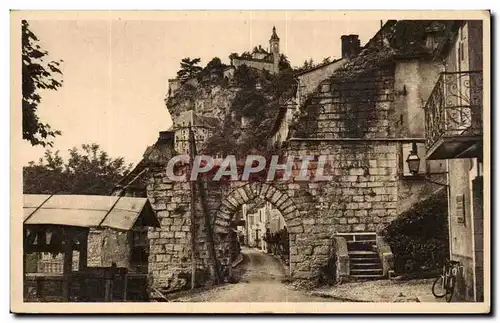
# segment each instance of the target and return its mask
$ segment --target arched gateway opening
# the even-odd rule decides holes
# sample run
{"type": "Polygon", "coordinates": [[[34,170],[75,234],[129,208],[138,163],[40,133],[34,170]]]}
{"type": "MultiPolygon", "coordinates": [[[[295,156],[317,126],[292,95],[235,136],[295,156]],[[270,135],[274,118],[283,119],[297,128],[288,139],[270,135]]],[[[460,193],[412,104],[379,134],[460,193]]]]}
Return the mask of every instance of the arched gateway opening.
{"type": "MultiPolygon", "coordinates": [[[[238,236],[236,229],[238,225],[238,215],[243,213],[246,206],[253,204],[258,207],[269,205],[271,210],[277,211],[282,217],[285,223],[284,229],[280,224],[275,232],[271,232],[271,227],[266,228],[264,227],[257,231],[255,235],[251,232],[246,232],[246,240],[242,243],[262,249],[267,252],[274,253],[276,257],[281,257],[283,252],[287,252],[289,257],[293,256],[293,250],[295,250],[296,232],[303,232],[301,221],[297,221],[299,214],[298,209],[291,197],[286,193],[284,188],[280,188],[272,184],[264,183],[246,183],[235,188],[225,196],[216,212],[215,221],[215,238],[217,250],[229,250],[234,249],[234,245],[242,242],[238,236]],[[269,234],[266,238],[266,230],[268,234],[272,233],[284,235],[285,231],[289,241],[287,245],[288,250],[269,250],[268,248],[273,249],[273,243],[264,242],[264,239],[269,240],[269,234]]],[[[222,261],[228,263],[231,261],[231,252],[227,252],[220,256],[222,261]]],[[[290,275],[293,270],[293,263],[287,258],[290,271],[286,274],[290,275]]],[[[251,225],[246,221],[245,226],[251,225]]],[[[248,213],[246,218],[248,221],[248,213]]],[[[275,239],[279,237],[275,235],[275,239]]]]}

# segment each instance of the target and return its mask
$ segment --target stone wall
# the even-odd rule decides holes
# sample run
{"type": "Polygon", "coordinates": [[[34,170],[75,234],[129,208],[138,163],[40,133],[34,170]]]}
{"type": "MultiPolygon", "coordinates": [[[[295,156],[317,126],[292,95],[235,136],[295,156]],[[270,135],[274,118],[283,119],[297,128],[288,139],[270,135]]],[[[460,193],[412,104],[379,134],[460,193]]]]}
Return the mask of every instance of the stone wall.
{"type": "Polygon", "coordinates": [[[263,61],[246,59],[234,58],[232,61],[233,65],[237,68],[242,65],[244,65],[260,70],[264,70],[264,69],[268,71],[272,74],[275,74],[279,72],[277,65],[272,62],[267,62],[263,61]]]}
{"type": "Polygon", "coordinates": [[[315,68],[298,76],[299,81],[299,85],[296,98],[298,104],[301,104],[303,98],[314,91],[320,83],[332,75],[334,71],[345,63],[345,60],[341,60],[316,68],[315,68]]]}
{"type": "Polygon", "coordinates": [[[334,78],[323,81],[314,93],[308,97],[302,110],[302,115],[299,120],[300,126],[294,136],[301,138],[323,138],[327,139],[340,138],[381,138],[394,137],[395,131],[394,114],[394,67],[393,65],[373,71],[367,75],[353,78],[334,78]]]}
{"type": "Polygon", "coordinates": [[[354,232],[372,232],[379,231],[397,215],[398,189],[397,185],[398,155],[398,142],[388,140],[358,141],[346,140],[316,141],[300,140],[290,141],[289,154],[298,155],[322,154],[327,156],[328,162],[325,166],[333,177],[332,182],[324,182],[310,183],[311,193],[317,197],[325,211],[319,215],[323,218],[329,218],[328,222],[332,225],[329,231],[333,233],[354,232]]]}
{"type": "MultiPolygon", "coordinates": [[[[189,287],[192,270],[191,213],[191,190],[190,183],[186,181],[178,182],[169,181],[165,173],[165,168],[161,167],[153,171],[148,186],[148,197],[160,221],[161,227],[152,229],[148,232],[148,238],[150,242],[149,271],[151,278],[151,287],[164,292],[168,292],[189,287]]],[[[211,283],[214,277],[213,266],[209,250],[210,245],[208,232],[206,228],[204,215],[198,194],[198,200],[196,206],[195,245],[196,273],[197,277],[196,282],[198,286],[211,283]]],[[[212,193],[207,195],[207,204],[209,209],[214,209],[219,200],[217,193],[220,188],[206,189],[212,193]]],[[[179,172],[185,172],[188,168],[181,168],[179,172]]]]}

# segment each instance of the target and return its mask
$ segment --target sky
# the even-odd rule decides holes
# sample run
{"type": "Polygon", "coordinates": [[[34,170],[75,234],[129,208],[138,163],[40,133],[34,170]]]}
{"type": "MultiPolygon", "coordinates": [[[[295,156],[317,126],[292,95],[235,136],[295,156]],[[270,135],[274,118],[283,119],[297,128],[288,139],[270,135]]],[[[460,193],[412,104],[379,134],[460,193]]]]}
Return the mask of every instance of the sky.
{"type": "MultiPolygon", "coordinates": [[[[307,59],[311,58],[318,63],[325,57],[337,58],[341,55],[340,36],[347,34],[358,34],[363,46],[380,28],[380,20],[354,20],[329,13],[318,14],[298,12],[265,12],[181,13],[130,19],[115,17],[100,17],[93,19],[64,20],[58,19],[29,19],[30,28],[40,40],[40,45],[48,51],[51,59],[64,61],[62,67],[64,86],[56,91],[41,92],[43,102],[38,106],[41,120],[62,131],[62,135],[55,138],[53,150],[59,150],[64,158],[70,148],[86,143],[96,142],[113,157],[124,157],[126,161],[136,164],[140,160],[145,149],[156,141],[159,131],[167,130],[171,124],[171,119],[164,101],[168,88],[168,79],[175,78],[181,59],[185,57],[200,57],[203,66],[214,57],[219,57],[224,63],[229,63],[229,53],[251,51],[254,46],[261,45],[267,49],[272,27],[276,26],[280,42],[280,49],[289,59],[293,66],[300,66],[307,59]]],[[[42,158],[45,148],[33,147],[25,141],[22,148],[22,165],[42,158]]]]}

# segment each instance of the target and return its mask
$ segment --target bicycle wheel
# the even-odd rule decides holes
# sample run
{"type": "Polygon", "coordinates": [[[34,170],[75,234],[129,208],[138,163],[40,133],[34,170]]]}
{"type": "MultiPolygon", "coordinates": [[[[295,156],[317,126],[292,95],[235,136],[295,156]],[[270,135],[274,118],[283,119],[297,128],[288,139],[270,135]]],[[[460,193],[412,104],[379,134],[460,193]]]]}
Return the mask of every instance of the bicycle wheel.
{"type": "Polygon", "coordinates": [[[432,293],[435,297],[440,298],[446,296],[447,292],[444,285],[444,277],[441,275],[440,274],[435,280],[432,286],[432,293]]]}
{"type": "Polygon", "coordinates": [[[451,302],[453,296],[455,284],[455,277],[450,277],[449,280],[449,285],[446,291],[446,298],[445,298],[447,302],[451,302]]]}

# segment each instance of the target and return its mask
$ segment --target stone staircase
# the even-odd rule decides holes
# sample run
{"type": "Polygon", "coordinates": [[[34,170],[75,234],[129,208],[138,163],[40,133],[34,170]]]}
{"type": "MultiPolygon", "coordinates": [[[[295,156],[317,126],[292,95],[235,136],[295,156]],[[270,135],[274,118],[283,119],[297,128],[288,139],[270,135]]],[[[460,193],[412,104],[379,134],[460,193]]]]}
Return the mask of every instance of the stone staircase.
{"type": "Polygon", "coordinates": [[[350,267],[350,277],[357,279],[379,279],[384,278],[382,266],[377,250],[376,241],[376,234],[354,234],[349,237],[346,236],[350,267]]]}

